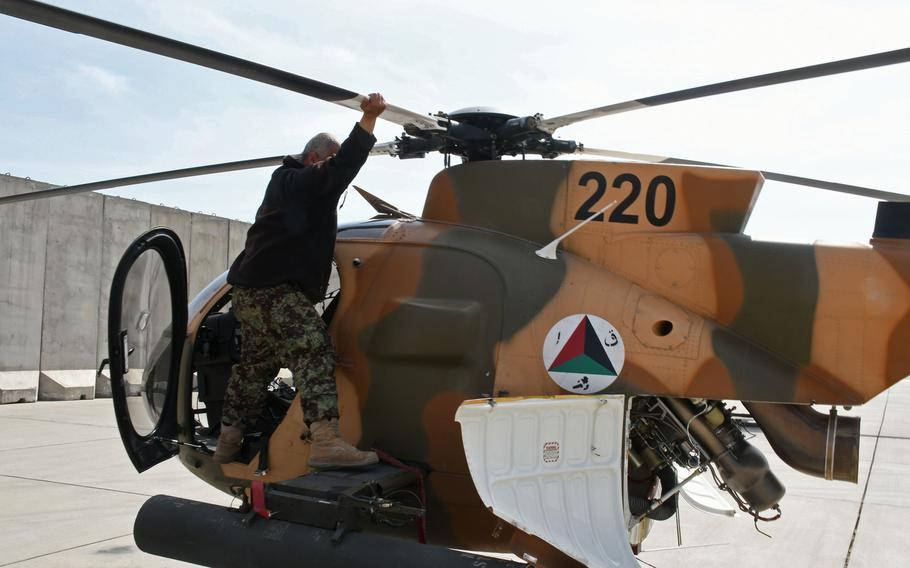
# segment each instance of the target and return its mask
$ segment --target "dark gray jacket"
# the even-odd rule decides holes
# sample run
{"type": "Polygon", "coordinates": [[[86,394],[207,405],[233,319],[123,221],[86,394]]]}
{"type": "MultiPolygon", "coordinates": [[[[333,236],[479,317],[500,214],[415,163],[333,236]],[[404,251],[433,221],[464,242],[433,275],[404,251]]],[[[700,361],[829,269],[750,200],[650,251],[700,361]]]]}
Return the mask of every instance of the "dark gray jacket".
{"type": "Polygon", "coordinates": [[[245,247],[231,266],[227,280],[233,285],[250,288],[264,288],[283,283],[296,283],[313,303],[322,301],[330,274],[337,228],[337,204],[340,197],[365,162],[376,139],[357,124],[343,143],[335,156],[316,166],[304,166],[296,157],[286,156],[282,165],[273,172],[254,223],[248,231],[245,247]]]}

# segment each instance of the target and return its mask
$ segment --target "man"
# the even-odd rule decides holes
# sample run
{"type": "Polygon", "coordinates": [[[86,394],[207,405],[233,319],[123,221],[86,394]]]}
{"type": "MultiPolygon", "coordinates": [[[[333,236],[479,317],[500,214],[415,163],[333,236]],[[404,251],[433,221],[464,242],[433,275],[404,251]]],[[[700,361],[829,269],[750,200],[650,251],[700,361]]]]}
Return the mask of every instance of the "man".
{"type": "Polygon", "coordinates": [[[355,467],[377,463],[377,454],[358,450],[340,438],[338,431],[339,414],[334,374],[335,354],[324,324],[312,305],[323,300],[331,270],[337,226],[336,212],[338,200],[366,160],[376,140],[372,134],[377,117],[386,109],[386,103],[380,94],[372,93],[361,103],[362,117],[342,144],[329,134],[320,133],[309,141],[301,154],[285,158],[282,165],[273,173],[254,223],[248,232],[245,248],[231,266],[227,279],[234,287],[232,301],[235,314],[242,327],[243,337],[241,361],[233,368],[226,394],[220,436],[213,460],[219,464],[234,461],[241,448],[244,432],[262,413],[268,384],[284,365],[292,370],[311,441],[309,464],[313,468],[355,467]]]}

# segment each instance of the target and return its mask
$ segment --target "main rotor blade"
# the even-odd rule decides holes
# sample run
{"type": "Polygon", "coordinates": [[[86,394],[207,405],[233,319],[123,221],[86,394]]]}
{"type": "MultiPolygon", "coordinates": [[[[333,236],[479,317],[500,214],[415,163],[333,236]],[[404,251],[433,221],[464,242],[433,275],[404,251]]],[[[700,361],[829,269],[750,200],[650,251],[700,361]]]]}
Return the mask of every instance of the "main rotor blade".
{"type": "Polygon", "coordinates": [[[22,194],[0,197],[0,205],[98,190],[152,182],[226,172],[258,168],[277,165],[281,163],[284,156],[269,157],[201,166],[114,179],[71,186],[66,186],[22,194]]]}
{"type": "MultiPolygon", "coordinates": [[[[358,111],[365,97],[354,92],[281,70],[211,50],[31,0],[0,0],[0,13],[77,34],[81,34],[220,71],[303,94],[358,111]]],[[[394,105],[389,105],[380,118],[404,126],[414,126],[422,130],[443,130],[434,119],[394,105]]]]}
{"type": "Polygon", "coordinates": [[[760,75],[691,88],[614,104],[543,120],[539,128],[551,133],[560,127],[581,121],[639,109],[761,87],[891,65],[910,61],[910,48],[896,50],[760,75]]]}
{"type": "MultiPolygon", "coordinates": [[[[910,202],[910,195],[903,194],[859,186],[821,180],[762,170],[758,170],[767,179],[797,185],[805,186],[888,201],[910,202]]],[[[582,153],[642,162],[733,168],[737,167],[723,164],[653,155],[583,147],[576,153],[582,153]]]]}

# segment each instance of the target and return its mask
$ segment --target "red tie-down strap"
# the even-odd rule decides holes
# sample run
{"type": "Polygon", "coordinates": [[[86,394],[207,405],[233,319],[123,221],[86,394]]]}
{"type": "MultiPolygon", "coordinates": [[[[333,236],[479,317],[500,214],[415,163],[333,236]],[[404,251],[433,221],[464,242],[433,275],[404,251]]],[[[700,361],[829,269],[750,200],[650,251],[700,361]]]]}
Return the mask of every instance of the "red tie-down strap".
{"type": "Polygon", "coordinates": [[[266,507],[264,489],[264,482],[260,480],[253,480],[251,483],[251,497],[253,510],[260,516],[267,519],[271,517],[271,512],[266,507]]]}
{"type": "MultiPolygon", "coordinates": [[[[395,467],[415,474],[418,479],[418,490],[420,499],[423,506],[426,507],[427,502],[424,481],[424,473],[421,469],[404,464],[389,454],[379,449],[373,448],[379,459],[395,467]]],[[[418,530],[419,542],[426,545],[426,515],[420,517],[418,524],[418,530]]]]}

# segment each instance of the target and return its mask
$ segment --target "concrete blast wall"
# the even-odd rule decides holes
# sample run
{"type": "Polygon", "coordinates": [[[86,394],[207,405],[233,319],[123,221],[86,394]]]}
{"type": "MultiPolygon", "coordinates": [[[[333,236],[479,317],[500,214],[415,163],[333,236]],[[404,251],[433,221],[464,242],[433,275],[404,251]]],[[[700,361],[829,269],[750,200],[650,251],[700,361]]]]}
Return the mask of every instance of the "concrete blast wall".
{"type": "MultiPolygon", "coordinates": [[[[41,357],[43,298],[49,201],[33,201],[3,206],[0,210],[0,287],[0,370],[0,403],[16,402],[20,400],[35,400],[37,394],[38,372],[41,357]]],[[[47,185],[27,180],[3,177],[1,195],[17,194],[43,189],[47,185]]]]}
{"type": "MultiPolygon", "coordinates": [[[[165,226],[174,230],[181,239],[188,262],[188,295],[190,299],[215,277],[223,272],[242,248],[250,224],[96,193],[88,193],[0,206],[0,404],[41,400],[66,400],[111,395],[107,376],[95,377],[99,362],[107,356],[107,315],[111,279],[122,254],[135,238],[152,227],[165,226]]],[[[55,186],[22,178],[0,175],[0,196],[31,192],[55,186]]]]}

